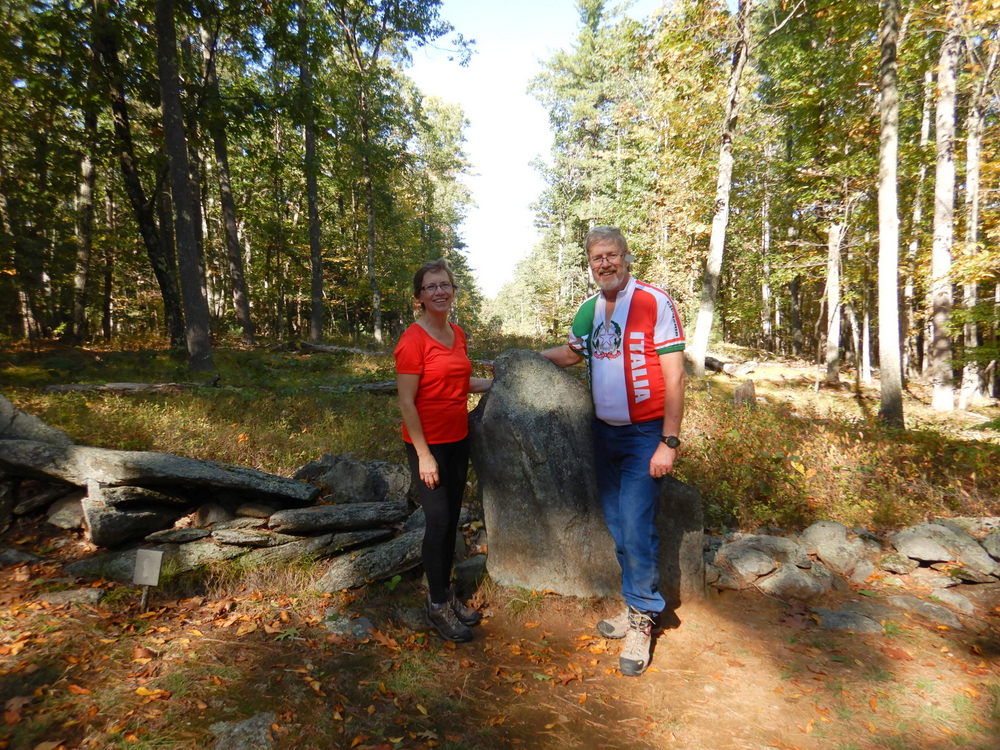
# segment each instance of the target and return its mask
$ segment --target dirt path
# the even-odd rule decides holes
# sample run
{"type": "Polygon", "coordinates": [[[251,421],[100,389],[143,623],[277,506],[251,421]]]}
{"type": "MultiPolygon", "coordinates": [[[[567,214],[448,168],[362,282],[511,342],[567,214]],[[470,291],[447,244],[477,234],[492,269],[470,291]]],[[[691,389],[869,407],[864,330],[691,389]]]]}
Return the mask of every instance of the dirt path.
{"type": "Polygon", "coordinates": [[[271,732],[275,748],[524,748],[834,749],[889,748],[931,750],[1000,748],[1000,644],[996,623],[984,623],[980,635],[939,630],[904,620],[884,623],[885,635],[860,635],[821,630],[808,615],[754,592],[725,595],[679,611],[680,625],[659,635],[650,670],[641,678],[625,678],[616,671],[618,643],[594,636],[593,623],[612,611],[592,602],[487,587],[477,602],[488,615],[472,644],[457,646],[404,626],[390,613],[419,606],[418,582],[407,579],[391,591],[379,585],[356,600],[277,591],[247,588],[171,600],[155,599],[150,613],[137,611],[134,590],[108,586],[102,605],[46,605],[38,595],[70,585],[54,564],[7,568],[0,589],[0,698],[6,705],[0,748],[201,748],[213,746],[212,722],[242,720],[264,710],[275,714],[271,732]],[[377,626],[373,636],[359,643],[330,634],[321,619],[332,608],[368,616],[377,626]]]}

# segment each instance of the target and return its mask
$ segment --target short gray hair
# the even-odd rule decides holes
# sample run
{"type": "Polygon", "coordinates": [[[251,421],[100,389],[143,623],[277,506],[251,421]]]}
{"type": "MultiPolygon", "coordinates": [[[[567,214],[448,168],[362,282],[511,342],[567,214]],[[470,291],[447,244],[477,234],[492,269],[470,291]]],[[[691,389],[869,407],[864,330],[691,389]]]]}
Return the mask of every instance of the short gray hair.
{"type": "Polygon", "coordinates": [[[588,257],[590,248],[594,244],[605,242],[611,242],[624,255],[628,255],[628,248],[626,240],[618,228],[607,226],[596,226],[589,231],[584,240],[584,246],[588,257]]]}

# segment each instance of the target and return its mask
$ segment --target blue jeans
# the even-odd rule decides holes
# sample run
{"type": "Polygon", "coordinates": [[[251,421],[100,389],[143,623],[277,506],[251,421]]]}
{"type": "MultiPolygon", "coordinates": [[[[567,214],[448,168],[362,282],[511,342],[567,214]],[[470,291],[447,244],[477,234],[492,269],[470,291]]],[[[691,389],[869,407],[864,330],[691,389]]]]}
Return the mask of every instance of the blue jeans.
{"type": "Polygon", "coordinates": [[[658,562],[659,540],[656,527],[660,481],[649,475],[649,462],[660,442],[662,421],[658,420],[614,427],[595,418],[593,428],[593,437],[597,486],[606,524],[615,544],[616,555],[622,571],[622,594],[627,604],[637,610],[658,613],[665,609],[665,602],[659,591],[659,569],[658,562]]]}

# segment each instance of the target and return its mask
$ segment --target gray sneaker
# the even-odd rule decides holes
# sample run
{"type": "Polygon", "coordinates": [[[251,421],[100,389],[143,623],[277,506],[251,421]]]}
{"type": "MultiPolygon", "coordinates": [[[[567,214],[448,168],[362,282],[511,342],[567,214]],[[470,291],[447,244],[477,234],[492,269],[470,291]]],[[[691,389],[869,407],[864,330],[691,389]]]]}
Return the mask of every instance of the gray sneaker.
{"type": "Polygon", "coordinates": [[[651,634],[653,623],[653,613],[642,612],[628,607],[628,627],[623,647],[619,659],[619,668],[623,675],[630,676],[640,676],[648,667],[650,655],[651,634]]]}
{"type": "Polygon", "coordinates": [[[454,589],[449,589],[449,601],[451,608],[459,622],[468,627],[474,626],[479,624],[482,618],[481,613],[460,601],[457,597],[454,589]]]}
{"type": "Polygon", "coordinates": [[[428,596],[426,607],[427,615],[431,624],[440,636],[446,640],[457,642],[467,642],[473,639],[473,633],[466,625],[460,622],[452,608],[450,601],[437,604],[431,602],[428,596]]]}
{"type": "Polygon", "coordinates": [[[602,620],[598,623],[596,627],[599,633],[603,636],[610,639],[620,639],[625,637],[628,629],[628,607],[620,613],[613,617],[602,620]]]}

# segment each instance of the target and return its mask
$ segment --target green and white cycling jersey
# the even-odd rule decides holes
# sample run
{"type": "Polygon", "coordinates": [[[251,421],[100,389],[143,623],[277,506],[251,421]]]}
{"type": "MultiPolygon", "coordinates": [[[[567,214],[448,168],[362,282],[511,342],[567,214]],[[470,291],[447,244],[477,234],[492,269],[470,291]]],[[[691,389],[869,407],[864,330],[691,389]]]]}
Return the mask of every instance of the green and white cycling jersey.
{"type": "Polygon", "coordinates": [[[569,346],[588,360],[596,417],[609,424],[622,425],[663,418],[665,391],[658,355],[685,349],[685,340],[683,330],[674,302],[666,292],[631,277],[625,288],[618,293],[611,319],[607,319],[605,296],[600,292],[585,301],[574,316],[569,337],[569,346]]]}

